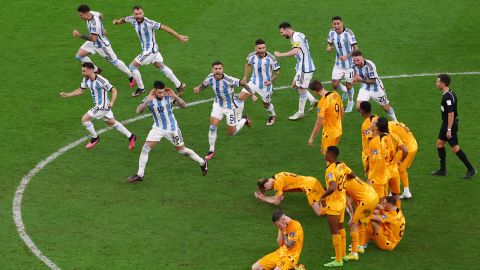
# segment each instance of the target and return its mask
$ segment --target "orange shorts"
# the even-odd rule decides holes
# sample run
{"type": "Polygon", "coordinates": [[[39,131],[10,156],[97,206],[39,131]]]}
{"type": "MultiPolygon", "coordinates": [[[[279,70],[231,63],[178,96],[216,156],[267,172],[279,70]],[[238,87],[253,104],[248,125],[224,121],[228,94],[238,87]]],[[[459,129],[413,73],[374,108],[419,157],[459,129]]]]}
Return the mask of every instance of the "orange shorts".
{"type": "Polygon", "coordinates": [[[346,206],[342,209],[340,209],[337,207],[332,207],[327,204],[326,206],[322,208],[322,212],[320,212],[324,215],[340,216],[340,223],[343,223],[345,214],[346,206]]]}
{"type": "Polygon", "coordinates": [[[380,199],[384,197],[385,197],[385,184],[377,184],[373,182],[371,185],[375,190],[376,191],[379,198],[380,199]]]}
{"type": "Polygon", "coordinates": [[[370,200],[366,202],[360,202],[360,204],[356,206],[355,212],[353,218],[353,222],[357,224],[360,220],[362,223],[368,223],[371,214],[378,204],[379,200],[378,197],[375,197],[370,200]]]}
{"type": "Polygon", "coordinates": [[[326,151],[329,146],[337,146],[339,142],[340,138],[340,136],[338,137],[331,138],[325,135],[323,135],[322,138],[322,147],[321,152],[324,156],[326,151]]]}
{"type": "Polygon", "coordinates": [[[313,187],[306,195],[309,205],[312,206],[314,202],[319,202],[320,198],[323,194],[325,191],[321,185],[317,180],[315,184],[313,187]]]}
{"type": "Polygon", "coordinates": [[[280,257],[278,252],[276,251],[266,255],[259,260],[260,265],[266,270],[272,270],[276,268],[277,267],[281,269],[282,270],[289,270],[295,266],[296,262],[295,263],[295,258],[288,256],[280,257]]]}
{"type": "MultiPolygon", "coordinates": [[[[411,165],[417,153],[418,149],[419,148],[415,148],[411,150],[410,151],[410,147],[408,150],[409,151],[407,156],[403,162],[401,163],[400,164],[399,168],[400,172],[406,171],[411,165]]],[[[402,154],[400,151],[397,155],[399,161],[402,155],[402,154]]]]}

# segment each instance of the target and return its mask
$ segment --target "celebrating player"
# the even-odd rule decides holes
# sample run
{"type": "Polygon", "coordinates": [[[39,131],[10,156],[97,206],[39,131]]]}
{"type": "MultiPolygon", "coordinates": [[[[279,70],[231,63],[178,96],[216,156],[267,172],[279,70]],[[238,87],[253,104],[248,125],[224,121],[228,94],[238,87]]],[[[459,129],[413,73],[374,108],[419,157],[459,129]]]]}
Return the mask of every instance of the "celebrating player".
{"type": "Polygon", "coordinates": [[[224,74],[223,65],[219,60],[212,63],[212,73],[208,75],[202,84],[194,88],[194,92],[198,93],[210,85],[215,93],[215,96],[210,118],[209,139],[210,150],[205,157],[206,160],[210,160],[216,155],[215,150],[215,144],[217,136],[217,128],[224,116],[226,117],[227,126],[227,131],[229,135],[236,135],[241,130],[244,125],[251,126],[251,121],[247,115],[243,116],[240,120],[237,121],[236,112],[237,106],[234,99],[234,87],[239,87],[241,84],[251,96],[253,101],[258,100],[247,83],[231,76],[224,74]]]}
{"type": "Polygon", "coordinates": [[[297,120],[303,118],[306,101],[308,99],[310,103],[310,107],[309,111],[313,110],[316,103],[316,100],[308,90],[309,84],[312,79],[315,68],[312,58],[310,54],[309,45],[306,37],[303,33],[294,31],[288,22],[284,22],[279,25],[280,33],[285,38],[290,40],[292,47],[290,51],[283,53],[276,51],[274,52],[274,56],[279,58],[282,57],[286,57],[295,56],[297,62],[296,67],[296,73],[292,85],[293,88],[298,90],[299,96],[299,107],[297,112],[288,118],[291,120],[297,120]]]}
{"type": "Polygon", "coordinates": [[[138,89],[131,96],[138,96],[144,92],[144,86],[139,69],[143,65],[152,64],[160,70],[169,80],[173,82],[180,95],[181,95],[185,87],[185,83],[181,83],[170,68],[164,64],[163,58],[159,51],[155,36],[155,31],[160,29],[168,33],[176,38],[183,43],[188,42],[189,38],[188,36],[181,35],[168,26],[147,18],[144,15],[143,7],[139,6],[135,6],[133,9],[133,15],[118,19],[113,20],[113,24],[117,25],[125,23],[131,23],[135,30],[141,43],[142,52],[130,63],[129,67],[137,83],[138,89]]]}
{"type": "MultiPolygon", "coordinates": [[[[73,36],[76,38],[80,38],[86,40],[84,44],[79,49],[76,55],[76,59],[82,62],[92,62],[88,55],[97,53],[110,63],[126,74],[128,76],[130,83],[130,87],[133,87],[135,83],[132,73],[122,60],[118,59],[106,35],[106,31],[103,25],[103,15],[100,13],[95,11],[91,11],[89,6],[85,4],[81,4],[77,9],[79,17],[83,20],[87,22],[87,26],[89,33],[88,35],[82,35],[78,30],[73,30],[73,36]]],[[[94,71],[100,75],[101,71],[96,65],[94,71]]]]}
{"type": "MultiPolygon", "coordinates": [[[[297,221],[292,219],[279,210],[276,210],[272,216],[272,221],[278,229],[277,241],[279,248],[273,252],[263,257],[252,265],[252,270],[289,270],[296,267],[300,257],[303,245],[304,233],[301,224],[297,221]]],[[[300,266],[301,268],[296,269],[304,269],[300,266]]]]}
{"type": "Polygon", "coordinates": [[[152,114],[154,121],[152,128],[147,137],[139,159],[139,166],[137,174],[128,178],[129,184],[144,180],[144,173],[150,150],[156,146],[160,142],[162,138],[167,138],[175,147],[179,154],[186,156],[199,164],[201,168],[203,177],[207,174],[208,169],[206,160],[204,160],[192,150],[184,146],[184,142],[180,128],[174,116],[172,105],[174,101],[180,108],[185,108],[185,102],[170,89],[165,87],[164,83],[160,81],[155,81],[154,88],[150,93],[137,108],[136,112],[141,113],[148,107],[152,114]]]}
{"type": "Polygon", "coordinates": [[[99,143],[100,139],[95,130],[92,119],[103,119],[107,124],[126,136],[129,140],[129,150],[133,149],[135,145],[136,136],[128,130],[119,122],[115,119],[112,110],[116,100],[117,94],[117,89],[110,84],[108,80],[94,72],[94,63],[86,62],[82,64],[82,73],[83,79],[80,85],[80,87],[70,92],[61,92],[60,96],[64,98],[80,95],[84,93],[87,86],[90,90],[95,106],[83,115],[81,121],[91,136],[91,141],[85,146],[89,150],[99,143]],[[108,94],[111,90],[112,96],[111,100],[109,99],[108,94]]]}
{"type": "Polygon", "coordinates": [[[371,128],[372,122],[376,120],[378,116],[371,113],[371,105],[369,101],[362,101],[360,104],[359,111],[361,115],[364,119],[361,126],[362,138],[362,161],[365,172],[367,167],[368,161],[368,157],[369,153],[368,146],[369,141],[372,139],[373,135],[371,128]]]}
{"type": "Polygon", "coordinates": [[[354,89],[352,83],[354,72],[353,67],[352,52],[358,49],[357,42],[354,34],[351,29],[344,27],[342,18],[339,15],[332,18],[332,28],[329,33],[327,40],[328,44],[326,50],[328,52],[332,52],[334,46],[336,50],[336,59],[332,73],[332,87],[336,90],[340,89],[344,94],[344,96],[348,96],[348,102],[345,111],[347,113],[352,111],[354,104],[353,98],[354,96],[354,89]],[[344,77],[346,81],[346,87],[339,81],[344,77]]]}
{"type": "MultiPolygon", "coordinates": [[[[280,70],[280,66],[275,57],[266,50],[265,40],[259,39],[255,41],[255,51],[248,55],[244,73],[243,80],[247,82],[247,76],[252,72],[250,80],[248,83],[250,88],[253,93],[258,93],[262,99],[263,104],[265,108],[270,114],[267,121],[267,125],[273,125],[276,119],[276,115],[273,104],[271,103],[271,99],[273,92],[273,83],[278,77],[280,70]]],[[[243,114],[244,104],[244,100],[246,100],[250,94],[246,89],[243,89],[239,94],[237,103],[238,107],[237,114],[237,119],[241,118],[243,114]]]]}
{"type": "Polygon", "coordinates": [[[299,175],[287,172],[281,172],[274,175],[274,177],[261,179],[257,182],[259,191],[255,192],[254,195],[258,200],[276,205],[279,205],[284,198],[284,192],[303,192],[305,193],[309,204],[317,215],[321,215],[321,209],[316,206],[320,205],[315,204],[316,208],[313,207],[315,202],[318,202],[321,196],[325,191],[318,180],[313,177],[299,175]],[[265,196],[265,191],[275,190],[275,196],[265,196]]]}

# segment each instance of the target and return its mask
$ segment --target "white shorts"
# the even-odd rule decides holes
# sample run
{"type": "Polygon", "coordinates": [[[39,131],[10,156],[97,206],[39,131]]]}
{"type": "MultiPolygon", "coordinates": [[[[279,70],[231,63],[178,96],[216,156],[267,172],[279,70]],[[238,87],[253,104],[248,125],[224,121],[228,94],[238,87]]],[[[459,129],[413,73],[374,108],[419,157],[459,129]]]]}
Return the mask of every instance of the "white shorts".
{"type": "Polygon", "coordinates": [[[313,77],[313,72],[308,73],[298,72],[297,72],[294,79],[295,84],[298,88],[307,89],[308,89],[311,81],[313,77]]]}
{"type": "Polygon", "coordinates": [[[163,59],[162,55],[158,52],[154,53],[150,51],[144,51],[138,55],[135,59],[135,61],[141,65],[146,65],[156,63],[163,63],[164,60],[163,59]]]}
{"type": "Polygon", "coordinates": [[[370,101],[370,99],[371,99],[375,100],[378,104],[383,105],[389,104],[389,101],[386,94],[384,90],[380,87],[379,88],[377,92],[374,92],[373,89],[369,90],[365,89],[367,88],[361,87],[358,93],[357,100],[357,102],[366,101],[370,101]]]}
{"type": "Polygon", "coordinates": [[[345,78],[346,82],[351,83],[353,79],[354,73],[354,72],[353,68],[342,68],[340,67],[335,64],[332,71],[332,80],[340,80],[343,78],[345,78]]]}
{"type": "Polygon", "coordinates": [[[97,53],[107,61],[111,63],[117,61],[117,57],[111,46],[105,46],[101,48],[95,47],[93,42],[89,41],[86,41],[81,47],[81,49],[85,50],[92,54],[96,54],[97,53]]]}
{"type": "Polygon", "coordinates": [[[227,125],[231,126],[235,126],[236,124],[235,109],[222,108],[217,102],[213,102],[212,110],[211,113],[211,117],[213,117],[217,119],[222,120],[225,115],[226,119],[227,125]]]}
{"type": "Polygon", "coordinates": [[[94,119],[102,119],[106,121],[115,118],[111,109],[105,109],[96,107],[92,107],[87,113],[88,115],[94,119]]]}
{"type": "MultiPolygon", "coordinates": [[[[251,82],[248,83],[248,84],[253,93],[257,93],[261,98],[264,103],[270,103],[271,101],[271,97],[273,93],[273,85],[265,86],[261,90],[258,85],[254,84],[251,82]]],[[[248,91],[244,88],[243,87],[242,92],[248,93],[248,91]]]]}
{"type": "Polygon", "coordinates": [[[180,146],[184,145],[183,137],[181,131],[178,127],[175,131],[166,131],[155,126],[152,128],[147,136],[146,141],[151,141],[160,142],[162,138],[167,138],[170,142],[172,144],[175,146],[180,146]]]}

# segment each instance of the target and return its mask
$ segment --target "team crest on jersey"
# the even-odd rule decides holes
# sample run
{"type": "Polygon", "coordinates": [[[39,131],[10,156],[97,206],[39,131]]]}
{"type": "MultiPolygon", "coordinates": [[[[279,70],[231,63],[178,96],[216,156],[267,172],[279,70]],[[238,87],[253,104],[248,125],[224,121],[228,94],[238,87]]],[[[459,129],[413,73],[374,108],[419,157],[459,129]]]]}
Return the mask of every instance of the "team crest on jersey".
{"type": "Polygon", "coordinates": [[[383,219],[386,219],[387,217],[384,213],[382,216],[383,219]]]}
{"type": "Polygon", "coordinates": [[[333,177],[332,173],[328,173],[327,177],[331,179],[333,177]]]}
{"type": "Polygon", "coordinates": [[[373,155],[377,155],[378,153],[377,149],[374,149],[373,151],[373,155]]]}
{"type": "Polygon", "coordinates": [[[368,135],[370,134],[370,130],[366,129],[368,130],[365,130],[365,134],[368,135]]]}
{"type": "Polygon", "coordinates": [[[294,232],[290,232],[290,237],[294,237],[294,232]]]}

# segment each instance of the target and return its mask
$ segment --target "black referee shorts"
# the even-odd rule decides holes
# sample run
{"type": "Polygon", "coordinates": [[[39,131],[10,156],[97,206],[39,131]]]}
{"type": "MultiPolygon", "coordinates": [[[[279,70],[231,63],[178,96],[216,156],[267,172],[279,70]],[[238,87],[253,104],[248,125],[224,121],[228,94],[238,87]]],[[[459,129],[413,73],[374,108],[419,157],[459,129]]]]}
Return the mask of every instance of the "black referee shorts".
{"type": "Polygon", "coordinates": [[[458,145],[458,139],[457,135],[458,129],[458,120],[454,120],[451,130],[451,134],[452,136],[449,140],[446,135],[447,131],[447,122],[445,121],[443,122],[439,133],[438,138],[439,139],[443,141],[447,141],[449,144],[449,145],[453,147],[453,146],[458,145]]]}

